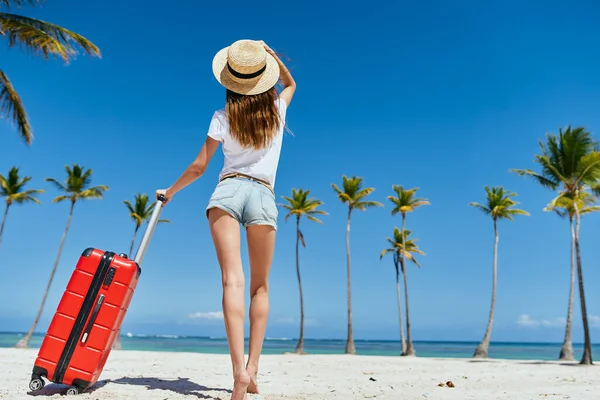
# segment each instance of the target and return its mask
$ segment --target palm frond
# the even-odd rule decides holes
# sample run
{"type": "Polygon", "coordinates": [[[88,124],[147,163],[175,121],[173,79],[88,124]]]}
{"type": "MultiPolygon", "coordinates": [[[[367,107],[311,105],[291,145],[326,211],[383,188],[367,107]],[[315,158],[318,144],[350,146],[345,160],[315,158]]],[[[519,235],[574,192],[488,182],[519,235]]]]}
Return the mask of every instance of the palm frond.
{"type": "Polygon", "coordinates": [[[128,210],[129,210],[131,214],[135,214],[135,210],[133,206],[129,201],[126,200],[122,202],[126,205],[126,206],[128,210]]]}
{"type": "Polygon", "coordinates": [[[332,184],[332,188],[333,188],[337,195],[339,200],[343,203],[350,203],[352,200],[350,196],[339,188],[336,184],[332,184]]]}
{"type": "Polygon", "coordinates": [[[83,199],[87,199],[102,198],[105,191],[109,190],[108,186],[102,185],[99,186],[91,188],[81,191],[78,195],[79,198],[83,199]]]}
{"type": "Polygon", "coordinates": [[[368,187],[370,188],[365,188],[358,191],[354,196],[355,200],[359,200],[371,194],[375,189],[376,188],[368,187]]]}
{"type": "Polygon", "coordinates": [[[12,47],[18,44],[36,54],[43,54],[46,59],[52,56],[56,56],[67,62],[77,54],[76,47],[80,47],[89,55],[100,57],[100,50],[90,41],[83,36],[54,24],[28,17],[7,13],[0,13],[0,29],[7,38],[10,47],[12,47]]]}
{"type": "Polygon", "coordinates": [[[46,181],[51,183],[60,191],[64,192],[68,192],[68,190],[64,185],[53,178],[45,178],[46,181]]]}
{"type": "Polygon", "coordinates": [[[584,208],[580,210],[580,215],[584,215],[589,214],[595,212],[600,212],[600,205],[595,205],[597,206],[591,206],[584,208]]]}
{"type": "MultiPolygon", "coordinates": [[[[3,71],[0,70],[0,117],[5,116],[11,120],[15,124],[22,139],[29,145],[31,145],[33,137],[32,129],[26,112],[23,104],[18,94],[10,81],[3,71]]],[[[2,28],[0,24],[0,33],[2,32],[2,28]]]]}
{"type": "Polygon", "coordinates": [[[366,210],[367,208],[378,207],[382,207],[383,205],[382,203],[375,201],[363,201],[355,203],[353,207],[362,211],[366,210]]]}
{"type": "Polygon", "coordinates": [[[317,210],[311,209],[306,212],[306,213],[310,215],[317,215],[315,214],[322,215],[328,215],[328,213],[323,210],[317,210]]]}
{"type": "Polygon", "coordinates": [[[53,199],[53,203],[58,203],[62,202],[66,200],[72,200],[72,198],[71,196],[61,195],[62,196],[58,196],[53,199]]]}
{"type": "Polygon", "coordinates": [[[472,202],[468,205],[471,206],[479,210],[484,213],[484,214],[489,215],[491,214],[491,210],[487,207],[483,205],[476,202],[472,202]]]}
{"type": "Polygon", "coordinates": [[[600,152],[593,152],[589,153],[582,156],[578,165],[580,169],[577,174],[578,176],[574,183],[574,186],[578,187],[579,185],[584,184],[589,184],[594,185],[600,182],[600,152]]]}
{"type": "Polygon", "coordinates": [[[528,169],[511,169],[508,171],[515,173],[520,176],[526,176],[530,177],[539,183],[541,186],[552,189],[556,189],[558,187],[559,183],[555,181],[549,179],[539,174],[532,170],[528,169]]]}
{"type": "Polygon", "coordinates": [[[304,248],[306,248],[306,244],[303,233],[299,230],[297,232],[299,239],[302,244],[304,248]]]}
{"type": "Polygon", "coordinates": [[[34,6],[42,4],[42,0],[0,0],[0,6],[4,6],[5,8],[9,9],[13,6],[19,7],[24,6],[34,6]]]}
{"type": "MultiPolygon", "coordinates": [[[[380,261],[386,254],[390,253],[393,253],[397,250],[394,248],[388,248],[383,250],[380,255],[380,261]]],[[[389,238],[388,239],[389,241],[389,238]]]]}
{"type": "Polygon", "coordinates": [[[584,190],[577,193],[571,192],[561,192],[556,198],[552,199],[548,205],[544,209],[544,211],[554,211],[560,217],[568,217],[572,219],[575,215],[574,200],[575,199],[581,215],[588,213],[583,211],[590,208],[590,212],[594,212],[592,205],[596,203],[599,199],[594,195],[584,190]]]}
{"type": "Polygon", "coordinates": [[[404,257],[408,260],[412,262],[420,268],[421,266],[419,262],[416,259],[410,252],[406,251],[404,253],[404,257]]]}
{"type": "Polygon", "coordinates": [[[323,223],[324,222],[319,219],[311,215],[306,215],[307,218],[312,221],[315,222],[323,224],[323,223]]]}
{"type": "Polygon", "coordinates": [[[403,237],[402,232],[398,227],[394,227],[393,238],[386,238],[391,247],[383,250],[380,255],[380,260],[385,254],[392,253],[399,257],[404,254],[404,258],[414,263],[420,268],[420,265],[413,255],[418,254],[425,255],[425,253],[420,249],[416,243],[419,240],[415,238],[409,238],[412,232],[405,228],[403,237]]]}
{"type": "Polygon", "coordinates": [[[13,195],[13,199],[12,200],[16,203],[20,203],[20,204],[29,202],[33,202],[37,204],[41,204],[41,201],[35,197],[38,194],[44,193],[44,191],[43,190],[35,189],[30,189],[13,195]]]}
{"type": "Polygon", "coordinates": [[[519,209],[505,209],[499,216],[500,218],[504,218],[510,220],[514,220],[513,216],[520,215],[526,216],[530,216],[530,215],[527,211],[519,209]]]}
{"type": "Polygon", "coordinates": [[[417,208],[426,205],[430,205],[430,203],[427,199],[423,198],[416,198],[415,196],[419,188],[417,187],[410,189],[406,189],[400,185],[393,185],[392,188],[396,195],[394,196],[387,196],[387,199],[392,202],[394,206],[391,212],[393,216],[399,213],[405,214],[413,211],[417,208]]]}
{"type": "Polygon", "coordinates": [[[513,220],[513,216],[518,215],[529,215],[526,211],[513,208],[520,203],[518,203],[511,198],[517,195],[515,192],[506,191],[502,186],[491,187],[485,186],[487,205],[485,206],[475,202],[468,204],[490,216],[495,220],[502,219],[506,219],[513,220]]]}
{"type": "Polygon", "coordinates": [[[285,196],[281,197],[288,202],[282,205],[288,212],[284,218],[285,222],[292,215],[299,218],[305,216],[312,221],[322,223],[322,221],[311,215],[328,215],[325,211],[316,209],[324,203],[316,198],[309,198],[310,190],[297,189],[293,188],[291,197],[285,196]]]}

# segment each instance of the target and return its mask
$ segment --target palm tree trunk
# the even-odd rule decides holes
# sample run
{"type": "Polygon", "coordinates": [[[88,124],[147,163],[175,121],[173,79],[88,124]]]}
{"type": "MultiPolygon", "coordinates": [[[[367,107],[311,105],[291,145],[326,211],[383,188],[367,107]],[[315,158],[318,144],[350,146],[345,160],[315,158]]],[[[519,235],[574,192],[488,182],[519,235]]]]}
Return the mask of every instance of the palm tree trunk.
{"type": "Polygon", "coordinates": [[[407,271],[403,262],[401,264],[403,279],[404,277],[405,304],[406,308],[406,316],[407,338],[407,344],[405,353],[402,355],[407,356],[415,356],[416,352],[413,346],[411,334],[410,320],[409,309],[409,301],[407,281],[407,271]]]}
{"type": "Polygon", "coordinates": [[[584,291],[582,267],[580,251],[579,237],[580,219],[580,213],[576,201],[573,202],[576,216],[575,239],[575,243],[577,267],[578,282],[580,298],[580,306],[582,314],[582,319],[584,331],[584,348],[582,358],[579,364],[592,365],[592,352],[588,318],[584,291]]]}
{"type": "Polygon", "coordinates": [[[30,340],[36,328],[43,311],[46,300],[56,271],[59,264],[60,258],[65,240],[71,223],[75,202],[72,202],[71,205],[68,219],[67,224],[60,243],[58,252],[47,286],[39,309],[35,319],[31,327],[24,337],[14,346],[20,348],[27,348],[30,340]]]}
{"type": "Polygon", "coordinates": [[[140,226],[141,225],[136,224],[136,228],[135,228],[131,243],[130,248],[128,255],[128,256],[131,260],[134,256],[133,252],[133,248],[135,243],[137,231],[139,230],[140,226]]]}
{"type": "Polygon", "coordinates": [[[352,209],[349,205],[348,216],[346,232],[346,242],[347,264],[347,297],[348,319],[348,327],[347,340],[345,352],[347,354],[354,354],[356,353],[354,341],[353,336],[352,321],[351,300],[351,271],[350,248],[350,229],[351,213],[352,209]]]}
{"type": "Polygon", "coordinates": [[[488,354],[488,350],[490,342],[493,322],[496,296],[497,276],[497,261],[498,247],[499,237],[497,227],[497,222],[494,218],[494,231],[495,239],[494,243],[493,276],[492,298],[490,311],[489,318],[486,330],[483,339],[477,347],[474,354],[474,358],[487,358],[488,354]]]}
{"type": "Polygon", "coordinates": [[[409,306],[408,296],[407,279],[405,267],[405,253],[404,249],[406,241],[405,232],[405,224],[406,214],[402,212],[402,224],[401,228],[402,240],[402,248],[400,264],[404,281],[405,296],[406,318],[406,323],[407,341],[406,348],[403,354],[405,356],[414,356],[415,352],[412,341],[410,325],[409,306]]]}
{"type": "Polygon", "coordinates": [[[0,226],[0,245],[2,241],[2,237],[4,228],[8,213],[9,208],[11,204],[7,202],[5,212],[3,218],[2,223],[0,226]]]}
{"type": "Polygon", "coordinates": [[[300,332],[299,339],[297,345],[295,349],[295,353],[300,354],[304,354],[304,348],[303,350],[304,342],[304,312],[303,295],[301,279],[299,263],[299,255],[300,227],[300,216],[297,216],[297,227],[296,250],[296,269],[299,288],[300,306],[300,332]]]}
{"type": "Polygon", "coordinates": [[[406,344],[405,340],[403,323],[402,314],[401,296],[400,289],[400,284],[399,277],[400,273],[399,268],[399,262],[395,257],[394,261],[396,273],[396,284],[397,298],[398,306],[399,324],[400,328],[401,350],[401,355],[405,354],[406,348],[406,344]]]}
{"type": "Polygon", "coordinates": [[[572,316],[574,297],[575,271],[575,231],[572,217],[570,217],[569,222],[570,222],[571,240],[571,267],[570,284],[568,306],[565,335],[564,341],[559,356],[559,360],[568,361],[574,360],[574,355],[572,341],[572,316]]]}

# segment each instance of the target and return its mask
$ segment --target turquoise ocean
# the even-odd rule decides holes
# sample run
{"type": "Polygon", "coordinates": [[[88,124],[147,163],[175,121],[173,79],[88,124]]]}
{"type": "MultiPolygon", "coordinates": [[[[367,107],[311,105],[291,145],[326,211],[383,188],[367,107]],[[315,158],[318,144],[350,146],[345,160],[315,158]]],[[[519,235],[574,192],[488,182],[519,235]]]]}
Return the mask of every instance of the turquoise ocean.
{"type": "MultiPolygon", "coordinates": [[[[126,335],[121,338],[123,350],[208,353],[219,354],[228,354],[228,350],[226,338],[183,336],[151,335],[126,335]]],[[[489,353],[490,358],[505,359],[536,360],[557,360],[562,343],[528,343],[506,342],[491,342],[489,353]]],[[[418,356],[423,357],[452,358],[471,358],[477,343],[475,342],[413,341],[418,356]]],[[[357,354],[375,356],[397,356],[400,352],[400,343],[396,341],[370,340],[355,340],[357,354]]],[[[328,339],[324,340],[314,339],[305,339],[305,351],[311,354],[343,354],[345,347],[345,340],[328,339]]],[[[263,354],[280,354],[293,351],[297,343],[296,339],[286,338],[265,338],[263,354]]],[[[24,333],[0,333],[0,348],[12,347],[24,333]]],[[[34,334],[29,347],[38,348],[43,340],[43,334],[34,334]]],[[[582,344],[574,344],[576,360],[580,357],[582,352],[582,344]]],[[[597,355],[600,350],[600,345],[596,344],[593,349],[597,355]]]]}

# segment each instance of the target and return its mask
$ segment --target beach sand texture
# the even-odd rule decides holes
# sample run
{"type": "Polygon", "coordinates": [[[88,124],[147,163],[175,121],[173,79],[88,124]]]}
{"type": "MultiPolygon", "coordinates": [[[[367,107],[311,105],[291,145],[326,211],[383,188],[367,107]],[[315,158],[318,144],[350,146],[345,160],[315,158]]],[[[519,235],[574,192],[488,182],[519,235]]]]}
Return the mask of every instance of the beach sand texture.
{"type": "MultiPolygon", "coordinates": [[[[305,399],[383,399],[406,400],[412,399],[445,400],[487,399],[536,400],[576,399],[591,400],[600,399],[600,366],[582,367],[575,364],[565,365],[554,362],[454,359],[413,358],[333,355],[267,355],[262,357],[259,384],[262,394],[248,396],[248,400],[305,399]],[[436,386],[447,381],[453,381],[455,388],[436,386]]],[[[86,393],[78,396],[63,397],[67,387],[50,383],[35,396],[27,394],[32,365],[37,353],[35,349],[23,350],[0,348],[0,398],[14,400],[38,398],[43,399],[79,398],[83,400],[116,400],[129,399],[152,400],[207,399],[229,399],[232,380],[228,355],[185,353],[112,351],[100,381],[86,393]]]]}

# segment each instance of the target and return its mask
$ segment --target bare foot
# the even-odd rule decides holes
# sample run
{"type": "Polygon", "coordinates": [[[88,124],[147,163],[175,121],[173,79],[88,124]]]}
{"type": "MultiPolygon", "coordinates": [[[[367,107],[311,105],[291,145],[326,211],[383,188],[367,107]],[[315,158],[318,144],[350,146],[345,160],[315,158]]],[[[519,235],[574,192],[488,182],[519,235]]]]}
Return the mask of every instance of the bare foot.
{"type": "Polygon", "coordinates": [[[246,393],[247,393],[247,389],[251,381],[250,376],[245,370],[242,370],[235,378],[234,382],[234,386],[231,398],[231,400],[243,400],[247,398],[246,393]]]}
{"type": "Polygon", "coordinates": [[[257,368],[255,367],[248,366],[247,365],[246,370],[249,375],[251,380],[249,386],[248,384],[247,392],[253,394],[259,394],[259,392],[257,384],[257,368]]]}

